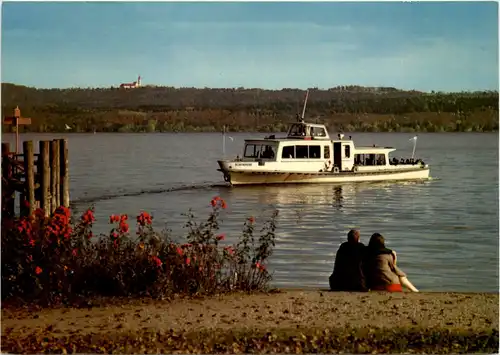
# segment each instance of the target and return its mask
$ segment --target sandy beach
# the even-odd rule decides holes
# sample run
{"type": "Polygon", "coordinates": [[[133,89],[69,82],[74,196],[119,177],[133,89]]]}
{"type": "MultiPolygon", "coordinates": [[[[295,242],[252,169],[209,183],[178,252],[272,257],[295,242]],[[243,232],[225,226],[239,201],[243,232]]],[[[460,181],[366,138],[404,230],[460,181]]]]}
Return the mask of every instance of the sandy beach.
{"type": "Polygon", "coordinates": [[[339,293],[316,290],[284,290],[262,294],[234,294],[196,299],[177,299],[172,301],[132,300],[95,301],[92,307],[79,308],[29,309],[2,308],[2,351],[14,353],[69,352],[160,353],[175,352],[187,353],[310,352],[418,352],[448,353],[455,352],[496,352],[498,348],[499,294],[471,293],[339,293]]]}

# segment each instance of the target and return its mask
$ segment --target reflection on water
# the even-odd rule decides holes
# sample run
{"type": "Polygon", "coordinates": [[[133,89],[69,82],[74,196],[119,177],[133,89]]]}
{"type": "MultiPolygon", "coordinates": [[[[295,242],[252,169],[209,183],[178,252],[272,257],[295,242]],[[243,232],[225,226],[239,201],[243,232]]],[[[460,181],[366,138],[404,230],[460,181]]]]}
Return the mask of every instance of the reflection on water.
{"type": "Polygon", "coordinates": [[[408,213],[431,216],[432,208],[424,202],[428,198],[430,181],[423,182],[342,184],[330,185],[295,185],[256,187],[239,187],[228,191],[226,199],[242,201],[258,201],[259,205],[277,209],[279,213],[279,230],[277,238],[278,247],[271,261],[277,285],[285,286],[290,284],[299,277],[303,286],[325,286],[333,264],[333,258],[337,248],[346,238],[348,230],[352,228],[360,228],[363,242],[367,242],[370,235],[375,232],[380,232],[387,237],[389,246],[399,251],[401,268],[415,268],[412,274],[419,282],[420,287],[425,287],[425,279],[419,280],[417,263],[421,256],[417,254],[421,251],[409,242],[415,234],[408,220],[402,224],[400,206],[401,199],[406,201],[408,213]],[[405,228],[405,224],[411,228],[402,234],[401,228],[405,228]]]}
{"type": "MultiPolygon", "coordinates": [[[[327,287],[335,253],[351,228],[360,228],[362,241],[366,243],[372,233],[379,232],[386,237],[388,246],[397,250],[399,264],[409,275],[413,283],[421,290],[498,291],[498,134],[419,134],[418,156],[431,165],[432,181],[399,183],[368,183],[332,185],[290,185],[231,188],[223,184],[222,176],[216,169],[216,161],[221,155],[221,134],[69,134],[71,195],[76,211],[94,204],[97,218],[96,233],[109,231],[108,218],[111,214],[126,213],[134,217],[141,209],[151,212],[158,227],[166,226],[178,235],[184,235],[186,218],[181,214],[191,209],[202,220],[210,211],[209,200],[218,194],[228,202],[228,209],[221,214],[222,230],[229,242],[236,242],[246,217],[255,216],[260,223],[271,215],[273,209],[279,210],[276,248],[269,265],[275,274],[275,285],[283,287],[327,287]],[[186,148],[187,141],[197,142],[186,148]]],[[[398,156],[411,154],[412,145],[407,142],[412,135],[355,133],[356,144],[396,146],[398,156]]],[[[232,134],[235,144],[227,143],[227,155],[240,154],[242,141],[253,134],[232,134]]],[[[22,139],[62,139],[62,135],[26,135],[22,139]]],[[[13,135],[3,135],[1,140],[13,142],[13,135]]]]}

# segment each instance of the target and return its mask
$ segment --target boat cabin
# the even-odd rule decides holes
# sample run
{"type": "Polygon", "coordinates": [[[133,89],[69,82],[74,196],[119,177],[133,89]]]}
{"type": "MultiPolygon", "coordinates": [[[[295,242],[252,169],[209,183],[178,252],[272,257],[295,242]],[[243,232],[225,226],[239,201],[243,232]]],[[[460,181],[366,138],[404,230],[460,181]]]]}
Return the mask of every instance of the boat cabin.
{"type": "Polygon", "coordinates": [[[324,139],[329,140],[330,138],[327,130],[325,126],[321,124],[316,124],[306,123],[302,121],[301,122],[293,123],[290,127],[287,134],[287,138],[296,139],[303,139],[307,140],[316,139],[324,139]]]}
{"type": "MultiPolygon", "coordinates": [[[[389,153],[395,149],[383,147],[356,147],[350,136],[345,140],[343,134],[338,134],[337,139],[331,140],[324,125],[299,122],[291,125],[286,137],[278,138],[272,135],[263,139],[246,139],[242,158],[236,158],[240,162],[258,162],[258,166],[280,169],[303,171],[331,171],[335,172],[359,170],[363,171],[383,169],[389,165],[389,153]]],[[[246,166],[244,163],[237,166],[246,166]]]]}

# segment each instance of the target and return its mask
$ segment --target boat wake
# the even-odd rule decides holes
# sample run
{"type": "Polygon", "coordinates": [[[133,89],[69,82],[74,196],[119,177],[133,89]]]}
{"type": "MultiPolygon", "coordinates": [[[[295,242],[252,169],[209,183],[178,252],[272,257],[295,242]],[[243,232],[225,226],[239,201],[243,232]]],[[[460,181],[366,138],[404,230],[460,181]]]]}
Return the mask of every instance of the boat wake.
{"type": "Polygon", "coordinates": [[[215,188],[226,188],[229,186],[227,184],[221,183],[216,184],[212,183],[185,185],[172,187],[168,187],[151,189],[146,189],[135,191],[121,192],[89,197],[84,197],[78,198],[72,201],[71,204],[72,207],[80,206],[84,204],[91,204],[96,202],[120,198],[125,197],[131,197],[143,195],[154,194],[159,194],[183,191],[198,190],[209,190],[215,188]]]}

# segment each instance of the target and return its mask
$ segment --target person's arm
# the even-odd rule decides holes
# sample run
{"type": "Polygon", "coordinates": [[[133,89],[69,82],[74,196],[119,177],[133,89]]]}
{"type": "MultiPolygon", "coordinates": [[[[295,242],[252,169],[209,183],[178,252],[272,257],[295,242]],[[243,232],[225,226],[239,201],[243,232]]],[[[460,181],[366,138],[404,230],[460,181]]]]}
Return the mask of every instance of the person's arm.
{"type": "Polygon", "coordinates": [[[392,269],[396,274],[399,278],[401,285],[413,292],[419,292],[417,288],[408,280],[407,276],[396,264],[397,257],[395,251],[393,251],[393,262],[391,266],[392,269]]]}
{"type": "Polygon", "coordinates": [[[410,290],[410,291],[415,292],[419,292],[419,290],[410,282],[406,276],[402,276],[401,278],[400,276],[400,281],[402,286],[404,286],[410,290]]]}
{"type": "Polygon", "coordinates": [[[397,255],[396,251],[392,250],[392,253],[394,265],[396,265],[397,261],[397,255]]]}

